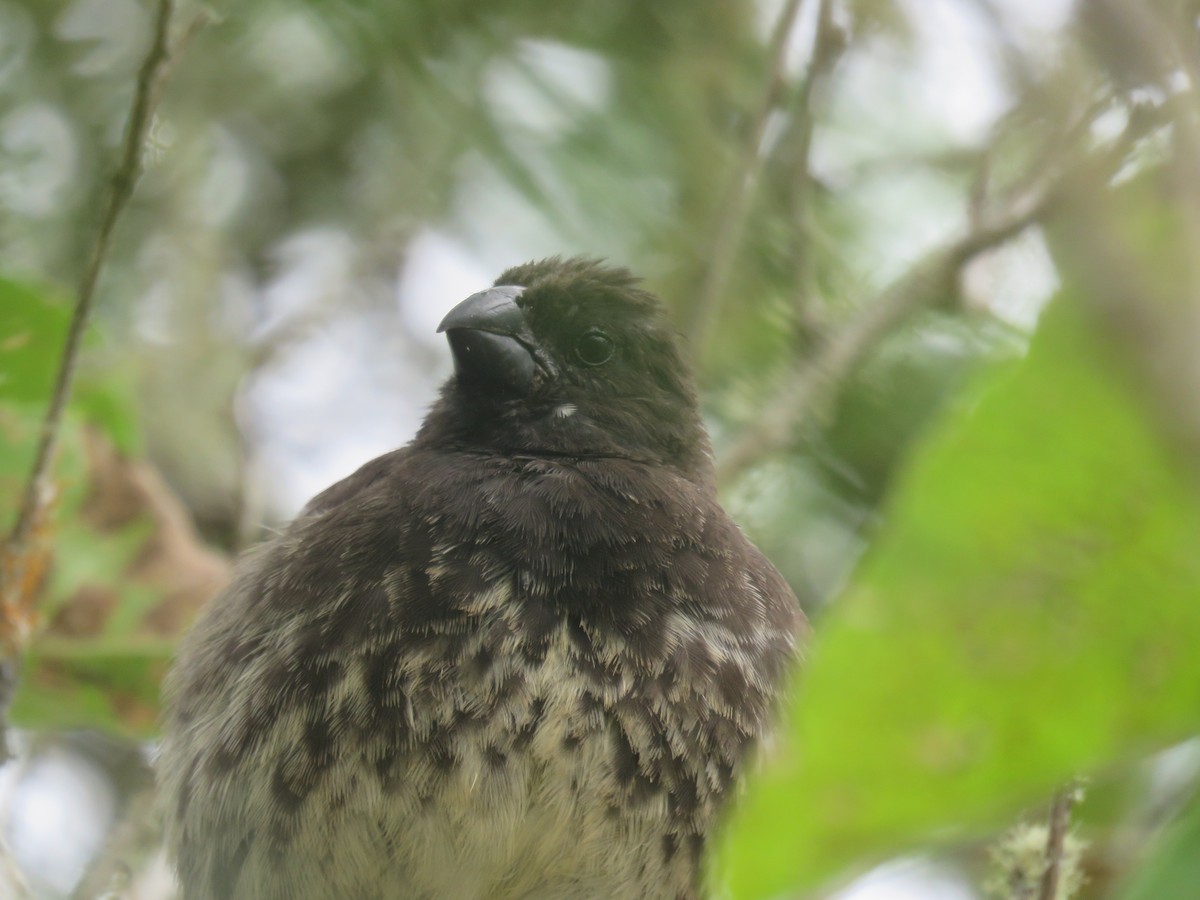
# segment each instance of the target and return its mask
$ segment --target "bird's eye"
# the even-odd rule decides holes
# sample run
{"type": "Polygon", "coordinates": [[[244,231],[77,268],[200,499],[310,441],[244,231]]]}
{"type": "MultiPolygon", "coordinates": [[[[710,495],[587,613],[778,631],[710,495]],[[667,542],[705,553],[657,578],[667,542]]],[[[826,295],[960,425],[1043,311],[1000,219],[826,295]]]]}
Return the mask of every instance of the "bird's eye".
{"type": "Polygon", "coordinates": [[[584,364],[591,366],[598,366],[608,361],[614,353],[614,343],[605,333],[597,329],[591,329],[582,335],[576,344],[575,350],[578,357],[584,364]]]}

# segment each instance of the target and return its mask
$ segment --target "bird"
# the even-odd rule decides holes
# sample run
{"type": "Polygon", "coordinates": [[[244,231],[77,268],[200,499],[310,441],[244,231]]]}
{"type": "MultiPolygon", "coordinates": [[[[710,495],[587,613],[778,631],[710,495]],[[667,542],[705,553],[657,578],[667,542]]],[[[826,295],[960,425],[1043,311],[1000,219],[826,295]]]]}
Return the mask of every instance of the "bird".
{"type": "Polygon", "coordinates": [[[182,641],[165,685],[164,731],[157,758],[168,850],[184,900],[423,900],[603,900],[610,897],[691,900],[705,895],[703,852],[743,774],[771,730],[807,627],[793,590],[725,512],[717,497],[712,454],[682,342],[659,301],[630,271],[593,258],[551,258],[515,266],[453,308],[441,323],[455,367],[411,443],[373,460],[315,497],[279,535],[244,554],[228,589],[208,606],[182,641]]]}

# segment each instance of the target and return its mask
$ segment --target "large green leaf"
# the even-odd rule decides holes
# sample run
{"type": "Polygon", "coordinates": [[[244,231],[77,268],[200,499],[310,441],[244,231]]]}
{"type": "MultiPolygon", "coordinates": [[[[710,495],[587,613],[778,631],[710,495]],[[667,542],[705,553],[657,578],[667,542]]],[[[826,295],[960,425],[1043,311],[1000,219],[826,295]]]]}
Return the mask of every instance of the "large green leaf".
{"type": "Polygon", "coordinates": [[[1169,827],[1158,850],[1144,866],[1139,867],[1131,881],[1119,895],[1120,900],[1163,900],[1167,898],[1183,898],[1195,896],[1200,885],[1200,804],[1193,803],[1191,808],[1180,820],[1169,827]]]}
{"type": "Polygon", "coordinates": [[[853,864],[960,827],[994,823],[1066,778],[1130,756],[1200,728],[1200,518],[1194,493],[1159,438],[1120,361],[1092,330],[1079,302],[1064,296],[1048,312],[1026,359],[985,378],[972,404],[945,422],[915,456],[896,493],[884,532],[848,592],[822,624],[791,713],[789,747],[752,786],[728,833],[719,879],[739,897],[767,897],[796,886],[810,886],[853,864]]]}

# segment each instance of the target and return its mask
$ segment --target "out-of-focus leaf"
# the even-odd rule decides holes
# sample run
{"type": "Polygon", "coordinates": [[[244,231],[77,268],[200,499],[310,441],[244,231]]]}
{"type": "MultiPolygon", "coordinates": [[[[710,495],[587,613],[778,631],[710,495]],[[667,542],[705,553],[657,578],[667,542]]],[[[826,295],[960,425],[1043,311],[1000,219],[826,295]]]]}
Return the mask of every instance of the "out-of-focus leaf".
{"type": "Polygon", "coordinates": [[[142,450],[142,434],[135,411],[133,399],[136,388],[132,380],[105,371],[103,380],[91,379],[82,379],[77,384],[71,401],[72,407],[89,423],[101,429],[114,443],[121,452],[128,454],[140,454],[142,450]]]}
{"type": "Polygon", "coordinates": [[[93,728],[137,736],[147,736],[153,733],[157,722],[160,684],[171,657],[172,642],[131,637],[121,641],[85,639],[49,641],[32,649],[26,657],[20,685],[9,714],[13,722],[26,728],[59,729],[93,728]]]}
{"type": "MultiPolygon", "coordinates": [[[[126,668],[117,647],[99,645],[108,655],[100,664],[90,658],[85,665],[54,662],[45,667],[37,650],[38,632],[60,607],[82,591],[104,586],[121,599],[112,617],[123,611],[130,586],[123,584],[123,576],[148,531],[139,524],[106,534],[82,522],[81,514],[89,488],[82,427],[77,417],[69,412],[62,424],[54,480],[59,493],[55,513],[36,530],[37,571],[28,566],[29,596],[25,597],[28,630],[33,633],[33,649],[24,657],[24,672],[9,716],[16,725],[46,727],[114,727],[118,710],[128,715],[127,723],[153,722],[153,686],[138,686],[135,678],[123,677],[114,682],[111,677],[126,668]],[[48,567],[49,578],[40,577],[48,567]]],[[[0,407],[0,420],[6,439],[0,442],[0,514],[6,530],[11,524],[29,471],[42,413],[35,403],[0,407]]],[[[144,661],[138,664],[143,675],[151,675],[144,661]]],[[[119,730],[131,731],[130,723],[119,730]]]]}
{"type": "Polygon", "coordinates": [[[973,406],[945,422],[916,456],[897,489],[888,525],[849,591],[825,621],[794,703],[789,750],[754,784],[729,831],[721,878],[740,897],[766,897],[798,885],[811,885],[850,864],[935,835],[950,827],[989,824],[1063,780],[1185,735],[1200,725],[1200,514],[1193,491],[1155,432],[1117,357],[1096,337],[1076,301],[1066,295],[1047,312],[1026,360],[985,380],[973,406]]]}
{"type": "Polygon", "coordinates": [[[60,463],[49,483],[50,489],[40,494],[40,503],[34,511],[26,537],[18,544],[8,540],[23,501],[42,417],[29,405],[6,405],[0,403],[0,558],[0,578],[5,584],[4,608],[0,612],[0,643],[9,648],[21,648],[38,626],[40,615],[39,602],[52,565],[58,523],[64,510],[74,511],[79,501],[82,470],[78,423],[69,417],[61,424],[60,463]]]}
{"type": "MultiPolygon", "coordinates": [[[[0,401],[0,531],[6,534],[12,526],[33,461],[43,410],[33,404],[5,404],[0,401]]],[[[69,409],[60,427],[59,446],[54,473],[54,482],[58,491],[56,520],[74,519],[88,489],[82,423],[69,409]]]]}
{"type": "MultiPolygon", "coordinates": [[[[14,724],[30,728],[97,728],[141,736],[152,731],[157,715],[157,689],[175,638],[202,603],[226,581],[229,563],[203,545],[170,490],[144,461],[126,457],[94,429],[85,429],[71,410],[64,420],[57,477],[62,494],[52,537],[50,567],[29,623],[38,626],[25,657],[22,676],[10,715],[14,724]]],[[[0,442],[0,515],[9,520],[29,465],[41,414],[31,405],[0,408],[0,422],[11,441],[0,442]]]]}
{"type": "Polygon", "coordinates": [[[102,532],[83,523],[76,516],[64,521],[56,540],[56,558],[55,569],[43,610],[49,618],[77,592],[92,586],[116,587],[122,583],[125,573],[151,530],[146,522],[136,522],[112,532],[102,532]]]}
{"type": "MultiPolygon", "coordinates": [[[[49,401],[62,355],[70,316],[70,306],[51,290],[0,277],[0,409],[22,417],[41,417],[49,401]]],[[[68,405],[87,421],[99,427],[125,452],[133,452],[139,448],[140,434],[133,408],[134,383],[127,372],[113,372],[110,365],[103,371],[90,371],[85,357],[77,374],[68,405]]],[[[27,449],[31,460],[36,432],[23,443],[0,430],[0,456],[8,458],[27,449]]],[[[94,330],[85,334],[85,348],[92,351],[98,344],[94,330]]],[[[6,466],[5,460],[0,458],[0,469],[6,466]]]]}
{"type": "Polygon", "coordinates": [[[69,318],[69,308],[30,285],[0,278],[0,401],[45,402],[51,391],[62,352],[63,341],[69,318]]]}
{"type": "Polygon", "coordinates": [[[1189,812],[1169,829],[1162,842],[1160,849],[1147,864],[1139,869],[1131,884],[1119,895],[1122,900],[1163,900],[1167,898],[1182,898],[1194,896],[1200,885],[1200,804],[1194,803],[1189,812]]]}
{"type": "Polygon", "coordinates": [[[103,689],[90,685],[81,685],[69,678],[63,678],[56,684],[45,685],[23,674],[20,688],[14,698],[9,714],[14,724],[29,728],[29,723],[37,723],[40,728],[66,730],[89,728],[111,731],[117,719],[103,689]]]}
{"type": "Polygon", "coordinates": [[[1012,332],[995,323],[964,322],[961,318],[940,314],[923,316],[913,328],[900,330],[888,337],[842,389],[836,409],[821,438],[829,451],[818,455],[816,460],[828,469],[832,481],[851,480],[858,497],[877,505],[911,445],[983,361],[1016,355],[1020,349],[1012,332]]]}

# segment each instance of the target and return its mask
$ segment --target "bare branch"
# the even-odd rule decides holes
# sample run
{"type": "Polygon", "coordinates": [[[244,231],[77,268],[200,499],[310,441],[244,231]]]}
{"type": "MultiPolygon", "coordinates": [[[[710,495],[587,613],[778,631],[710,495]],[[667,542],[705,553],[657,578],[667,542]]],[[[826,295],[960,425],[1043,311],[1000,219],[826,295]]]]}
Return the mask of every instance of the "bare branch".
{"type": "Polygon", "coordinates": [[[696,301],[692,308],[685,328],[694,354],[701,357],[716,316],[745,228],[755,187],[763,165],[762,145],[771,113],[778,105],[785,83],[784,72],[788,42],[800,8],[801,0],[787,0],[771,38],[768,71],[761,102],[718,211],[717,228],[712,245],[709,264],[696,301]]]}
{"type": "MultiPolygon", "coordinates": [[[[37,522],[43,520],[55,494],[51,472],[57,453],[63,414],[73,385],[81,341],[87,325],[98,280],[107,259],[115,226],[131,195],[139,175],[146,135],[151,121],[162,70],[168,58],[168,33],[174,0],[159,0],[151,43],[139,71],[125,131],[122,150],[87,267],[80,283],[52,395],[40,429],[38,446],[15,525],[4,548],[4,564],[0,572],[0,655],[11,669],[12,660],[19,652],[28,628],[22,624],[21,608],[30,599],[22,596],[33,554],[31,544],[37,522]]],[[[13,674],[7,671],[0,681],[0,709],[5,708],[12,689],[13,674]]],[[[0,756],[7,752],[3,746],[3,726],[0,722],[0,756]]]]}
{"type": "Polygon", "coordinates": [[[1071,811],[1076,795],[1076,787],[1072,784],[1065,787],[1055,794],[1050,808],[1045,855],[1045,865],[1039,886],[1037,900],[1057,900],[1066,839],[1071,811]]]}

